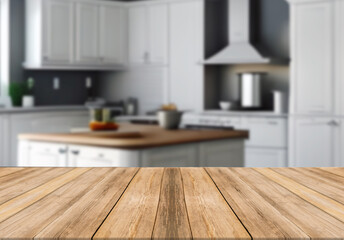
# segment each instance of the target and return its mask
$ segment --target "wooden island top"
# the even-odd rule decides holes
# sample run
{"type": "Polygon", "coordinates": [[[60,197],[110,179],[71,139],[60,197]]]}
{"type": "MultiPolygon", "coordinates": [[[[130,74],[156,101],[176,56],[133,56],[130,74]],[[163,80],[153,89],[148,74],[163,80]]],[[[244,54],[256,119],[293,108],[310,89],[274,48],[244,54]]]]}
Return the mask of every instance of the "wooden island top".
{"type": "Polygon", "coordinates": [[[313,168],[297,169],[293,168],[275,169],[212,168],[32,168],[1,168],[0,173],[0,239],[7,239],[181,239],[334,239],[344,239],[344,168],[313,168]]]}
{"type": "Polygon", "coordinates": [[[247,139],[249,135],[248,131],[236,130],[190,130],[186,129],[172,130],[166,130],[154,125],[120,124],[120,127],[118,131],[108,132],[96,132],[74,133],[52,134],[21,134],[18,139],[27,140],[49,142],[70,144],[87,145],[103,147],[130,149],[138,149],[182,144],[217,140],[232,139],[247,139]]]}

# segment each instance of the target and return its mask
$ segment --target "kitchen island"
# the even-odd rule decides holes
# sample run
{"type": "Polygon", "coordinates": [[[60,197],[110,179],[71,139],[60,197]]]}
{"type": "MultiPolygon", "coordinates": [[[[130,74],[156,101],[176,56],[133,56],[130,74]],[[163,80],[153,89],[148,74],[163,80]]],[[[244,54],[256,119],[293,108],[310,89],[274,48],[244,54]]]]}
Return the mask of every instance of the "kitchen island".
{"type": "Polygon", "coordinates": [[[154,125],[140,125],[128,124],[122,123],[119,130],[114,132],[88,132],[57,134],[23,134],[19,136],[19,157],[18,166],[31,167],[135,167],[240,167],[244,166],[244,142],[249,136],[248,131],[230,130],[192,130],[188,129],[170,130],[166,130],[154,125]]]}
{"type": "Polygon", "coordinates": [[[1,168],[0,173],[0,239],[141,239],[273,239],[344,239],[344,168],[306,168],[302,169],[282,168],[278,169],[226,168],[1,168]]]}

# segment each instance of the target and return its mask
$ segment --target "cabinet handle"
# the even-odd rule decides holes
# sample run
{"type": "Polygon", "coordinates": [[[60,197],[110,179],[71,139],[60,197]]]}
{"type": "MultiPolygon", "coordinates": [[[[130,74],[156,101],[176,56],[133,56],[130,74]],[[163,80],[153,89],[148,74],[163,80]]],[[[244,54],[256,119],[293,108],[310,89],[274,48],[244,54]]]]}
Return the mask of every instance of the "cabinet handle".
{"type": "Polygon", "coordinates": [[[269,121],[268,124],[271,125],[277,125],[278,123],[274,121],[269,121]]]}
{"type": "Polygon", "coordinates": [[[144,59],[145,61],[149,61],[149,54],[150,53],[146,52],[144,54],[144,59]]]}
{"type": "Polygon", "coordinates": [[[66,150],[64,149],[59,149],[59,153],[61,154],[65,154],[66,152],[66,150]]]}
{"type": "Polygon", "coordinates": [[[79,155],[80,153],[80,151],[78,150],[73,150],[70,152],[74,155],[79,155]]]}
{"type": "Polygon", "coordinates": [[[334,120],[331,120],[333,121],[329,121],[328,124],[329,126],[336,127],[340,126],[340,124],[338,121],[334,120]]]}
{"type": "Polygon", "coordinates": [[[44,60],[46,61],[50,59],[49,58],[48,56],[44,56],[43,59],[44,60]]]}

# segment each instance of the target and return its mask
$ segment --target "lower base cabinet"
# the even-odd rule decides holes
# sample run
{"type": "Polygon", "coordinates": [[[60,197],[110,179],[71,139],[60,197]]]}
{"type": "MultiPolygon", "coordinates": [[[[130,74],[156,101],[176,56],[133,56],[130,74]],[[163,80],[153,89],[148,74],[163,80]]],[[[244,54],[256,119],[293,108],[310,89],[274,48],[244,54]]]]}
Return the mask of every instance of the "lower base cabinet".
{"type": "Polygon", "coordinates": [[[244,140],[227,140],[188,144],[139,150],[127,150],[84,146],[44,143],[24,140],[19,142],[19,162],[18,166],[25,167],[244,167],[244,140]]]}
{"type": "Polygon", "coordinates": [[[263,167],[287,167],[287,150],[283,149],[272,149],[252,148],[246,148],[245,153],[245,167],[252,167],[256,168],[263,167]]]}
{"type": "Polygon", "coordinates": [[[328,167],[341,166],[340,161],[340,156],[336,153],[341,150],[341,135],[342,129],[340,120],[334,118],[324,117],[300,117],[291,119],[290,136],[291,134],[290,155],[289,163],[290,167],[328,167]]]}

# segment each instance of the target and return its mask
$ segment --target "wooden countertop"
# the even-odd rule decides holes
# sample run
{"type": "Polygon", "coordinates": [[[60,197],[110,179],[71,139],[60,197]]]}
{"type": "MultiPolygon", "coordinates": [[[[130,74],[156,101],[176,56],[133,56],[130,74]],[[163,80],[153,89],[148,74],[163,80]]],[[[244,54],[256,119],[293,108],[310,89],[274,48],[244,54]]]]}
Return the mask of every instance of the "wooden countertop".
{"type": "Polygon", "coordinates": [[[151,125],[120,124],[120,129],[116,132],[100,132],[78,133],[54,134],[21,134],[18,138],[28,140],[49,142],[73,144],[118,148],[131,149],[137,149],[181,144],[216,140],[227,139],[246,139],[249,135],[247,131],[227,130],[187,130],[183,129],[170,131],[171,130],[165,130],[157,126],[151,125]],[[116,134],[120,133],[136,133],[140,136],[133,138],[116,138],[116,134]]]}
{"type": "Polygon", "coordinates": [[[344,239],[344,168],[266,169],[222,168],[148,168],[144,169],[130,168],[1,168],[0,172],[0,239],[141,239],[314,239],[344,239]]]}

